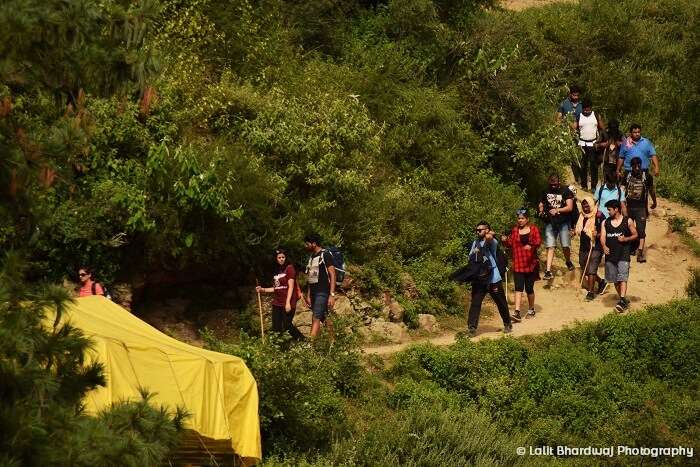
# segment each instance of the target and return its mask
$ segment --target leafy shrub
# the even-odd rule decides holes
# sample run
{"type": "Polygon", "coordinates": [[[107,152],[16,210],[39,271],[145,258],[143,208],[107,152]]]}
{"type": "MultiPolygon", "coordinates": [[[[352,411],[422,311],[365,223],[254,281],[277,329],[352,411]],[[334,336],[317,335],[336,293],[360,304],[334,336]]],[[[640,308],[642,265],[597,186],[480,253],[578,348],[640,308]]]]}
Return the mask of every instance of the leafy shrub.
{"type": "Polygon", "coordinates": [[[219,341],[209,333],[205,333],[204,337],[208,347],[215,351],[231,354],[244,359],[257,381],[260,398],[260,411],[261,427],[268,453],[278,450],[308,450],[329,444],[333,438],[345,432],[348,428],[345,417],[344,396],[353,396],[361,388],[363,372],[357,353],[343,343],[342,339],[332,346],[322,345],[316,350],[308,344],[286,345],[286,339],[272,335],[263,343],[258,339],[241,336],[240,342],[235,344],[219,341]]]}
{"type": "Polygon", "coordinates": [[[688,280],[686,287],[686,292],[689,298],[696,299],[700,299],[700,268],[693,268],[690,272],[690,276],[688,280]]]}

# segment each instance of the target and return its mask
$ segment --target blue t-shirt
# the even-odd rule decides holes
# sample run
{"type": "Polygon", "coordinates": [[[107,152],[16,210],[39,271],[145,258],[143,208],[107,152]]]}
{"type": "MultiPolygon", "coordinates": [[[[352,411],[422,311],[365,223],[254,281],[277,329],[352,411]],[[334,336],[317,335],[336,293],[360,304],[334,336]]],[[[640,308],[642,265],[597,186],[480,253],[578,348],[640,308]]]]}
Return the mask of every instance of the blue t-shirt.
{"type": "Polygon", "coordinates": [[[618,186],[614,187],[613,189],[609,189],[606,185],[602,185],[602,191],[600,186],[596,187],[594,194],[594,198],[597,203],[598,201],[598,211],[602,213],[606,219],[610,216],[608,210],[604,205],[609,201],[615,199],[615,200],[619,199],[621,203],[626,200],[624,191],[618,186]],[[600,199],[598,198],[600,193],[600,199]]]}
{"type": "Polygon", "coordinates": [[[631,160],[635,157],[639,157],[642,162],[642,170],[649,169],[651,158],[657,154],[653,145],[648,139],[641,137],[639,141],[633,142],[631,146],[628,146],[628,140],[623,140],[619,153],[619,157],[623,159],[624,163],[624,169],[627,171],[631,171],[631,160]]]}
{"type": "MultiPolygon", "coordinates": [[[[485,240],[478,241],[479,248],[481,249],[483,253],[491,262],[492,270],[490,284],[493,284],[502,281],[502,277],[496,263],[496,258],[498,241],[494,238],[487,246],[489,248],[484,248],[485,244],[486,244],[485,240]]],[[[470,254],[474,251],[474,247],[477,242],[473,242],[470,254]]]]}
{"type": "Polygon", "coordinates": [[[557,111],[562,114],[565,118],[569,113],[574,113],[574,119],[577,120],[578,116],[582,111],[582,104],[579,100],[575,106],[571,101],[569,97],[568,97],[562,101],[557,111]]]}

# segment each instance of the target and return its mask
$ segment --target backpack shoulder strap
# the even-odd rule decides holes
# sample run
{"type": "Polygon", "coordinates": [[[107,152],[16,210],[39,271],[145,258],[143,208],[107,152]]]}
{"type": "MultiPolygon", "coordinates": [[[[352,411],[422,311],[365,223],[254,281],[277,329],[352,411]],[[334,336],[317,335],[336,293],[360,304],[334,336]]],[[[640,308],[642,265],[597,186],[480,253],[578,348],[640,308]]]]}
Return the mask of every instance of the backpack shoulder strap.
{"type": "Polygon", "coordinates": [[[93,281],[91,287],[92,296],[93,295],[97,295],[96,290],[97,283],[93,281]]]}
{"type": "Polygon", "coordinates": [[[600,205],[601,201],[601,200],[603,188],[605,186],[604,182],[603,184],[601,184],[598,190],[598,202],[600,205]]]}

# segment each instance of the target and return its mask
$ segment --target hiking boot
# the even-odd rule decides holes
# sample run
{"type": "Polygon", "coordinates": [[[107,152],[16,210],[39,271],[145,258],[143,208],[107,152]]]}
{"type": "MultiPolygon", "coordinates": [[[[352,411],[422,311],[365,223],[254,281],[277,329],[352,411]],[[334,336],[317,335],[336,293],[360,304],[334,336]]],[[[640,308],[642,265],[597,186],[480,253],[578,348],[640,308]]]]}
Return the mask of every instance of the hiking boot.
{"type": "Polygon", "coordinates": [[[512,333],[512,324],[508,324],[504,325],[504,334],[507,334],[512,333]]]}
{"type": "Polygon", "coordinates": [[[646,259],[645,254],[643,250],[638,250],[637,253],[637,262],[640,263],[645,263],[646,261],[646,259]]]}
{"type": "Polygon", "coordinates": [[[554,276],[553,275],[551,271],[546,271],[544,274],[544,280],[552,280],[554,276]]]}
{"type": "Polygon", "coordinates": [[[570,272],[575,270],[575,267],[573,263],[570,260],[566,262],[566,266],[570,272]]]}
{"type": "Polygon", "coordinates": [[[522,318],[519,310],[515,310],[513,314],[511,316],[511,320],[517,323],[521,322],[522,318]]]}
{"type": "Polygon", "coordinates": [[[600,295],[604,293],[607,287],[608,283],[603,279],[601,279],[598,283],[598,287],[597,294],[600,295]]]}
{"type": "Polygon", "coordinates": [[[586,295],[585,300],[590,302],[591,301],[595,299],[595,294],[593,292],[589,291],[586,295]]]}
{"type": "Polygon", "coordinates": [[[534,318],[535,316],[535,310],[533,309],[529,309],[526,315],[526,319],[534,318]]]}
{"type": "Polygon", "coordinates": [[[476,335],[476,328],[469,328],[468,331],[468,337],[475,337],[476,335]]]}

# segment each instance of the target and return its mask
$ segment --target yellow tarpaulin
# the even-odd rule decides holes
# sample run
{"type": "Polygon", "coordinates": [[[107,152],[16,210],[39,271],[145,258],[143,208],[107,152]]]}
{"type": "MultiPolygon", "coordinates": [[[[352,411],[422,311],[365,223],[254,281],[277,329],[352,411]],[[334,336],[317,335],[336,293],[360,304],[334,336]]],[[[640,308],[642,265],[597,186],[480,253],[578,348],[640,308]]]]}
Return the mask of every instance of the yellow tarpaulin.
{"type": "Polygon", "coordinates": [[[94,346],[88,357],[104,363],[107,386],[89,392],[85,401],[88,412],[94,413],[114,402],[130,399],[140,399],[139,387],[156,394],[152,402],[172,407],[183,406],[191,415],[185,425],[211,439],[230,439],[234,451],[249,463],[262,458],[258,413],[258,396],[256,382],[243,361],[239,358],[194,347],[167,336],[101,295],[78,298],[61,320],[67,319],[93,340],[94,346]]]}

